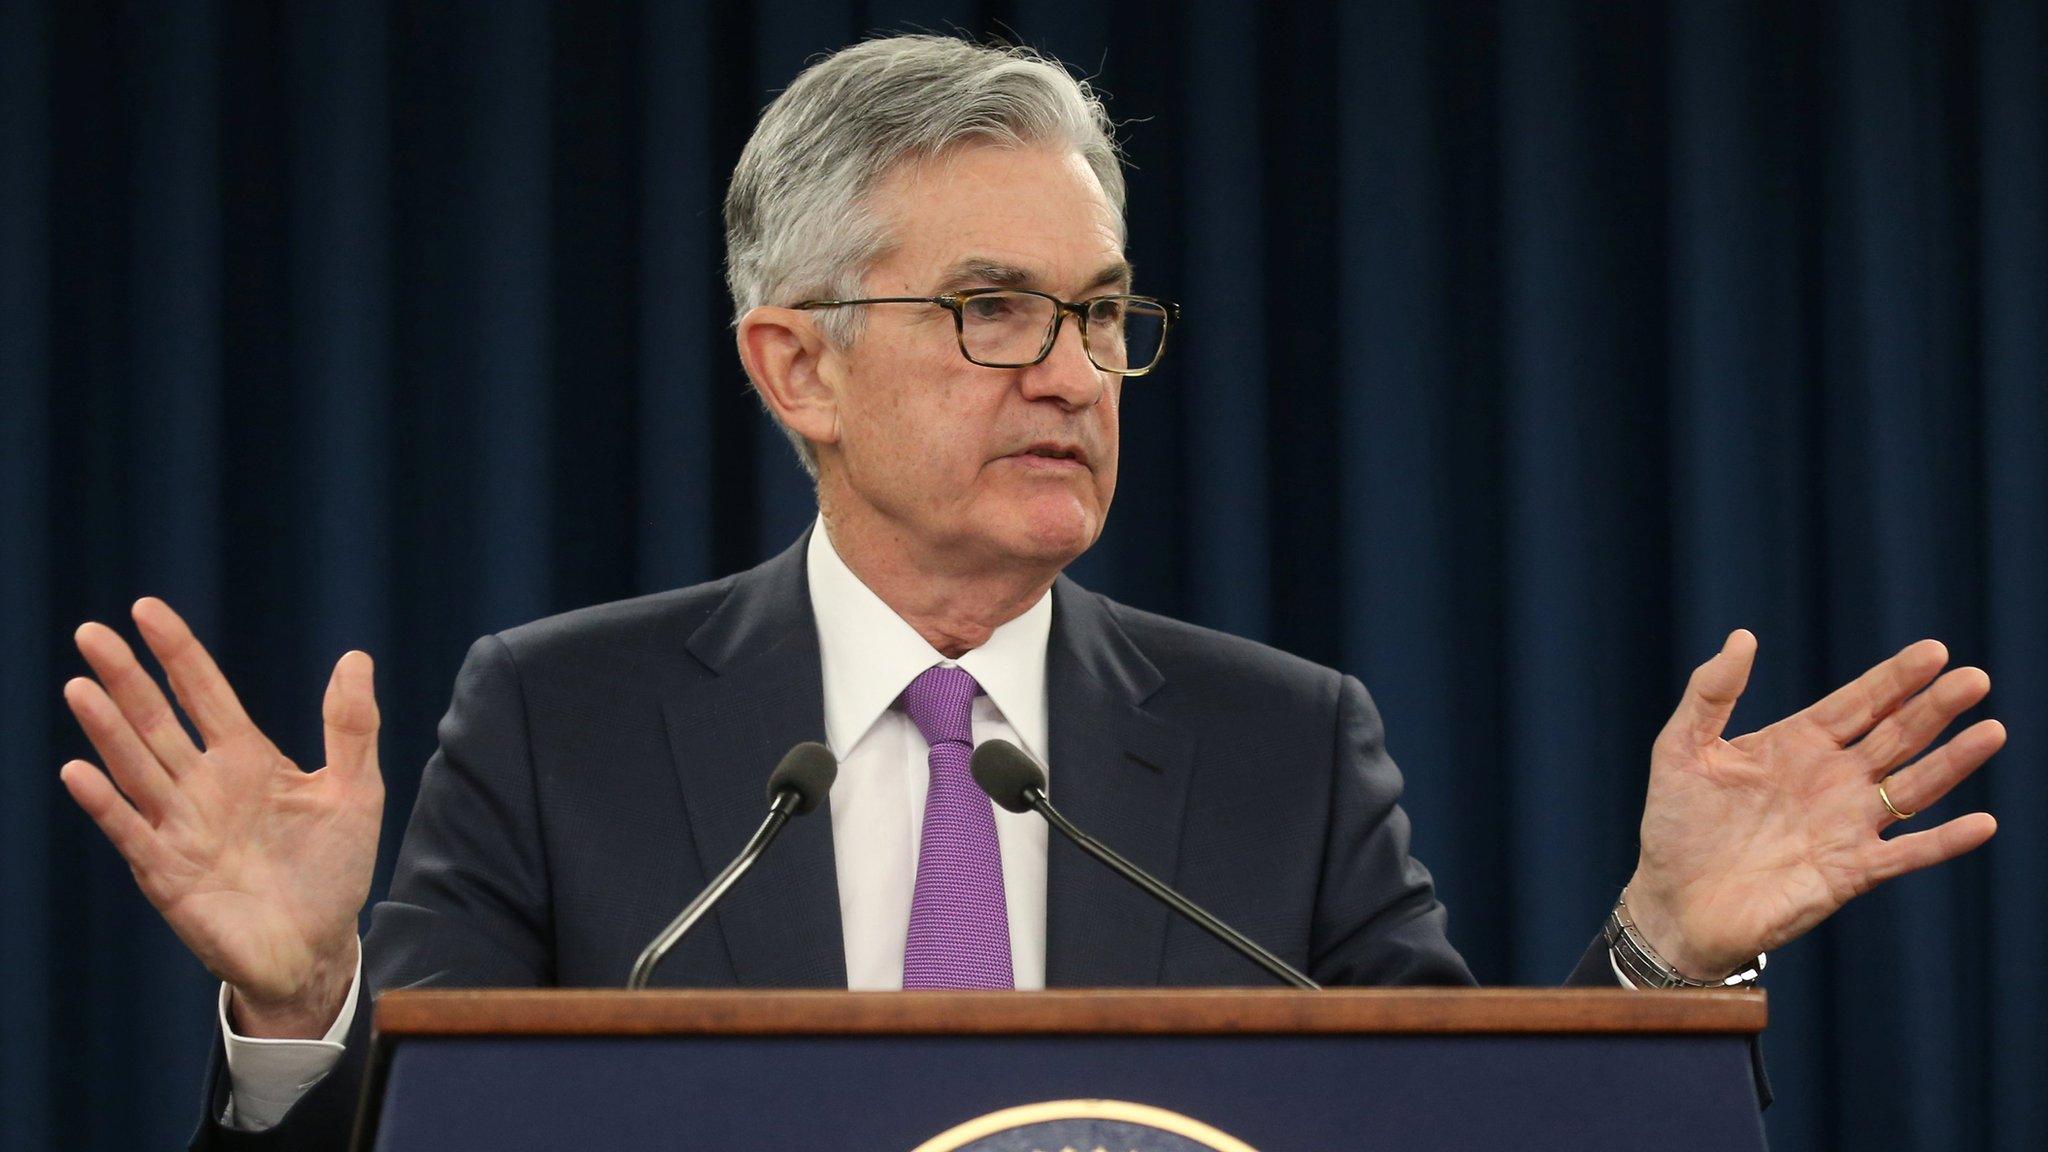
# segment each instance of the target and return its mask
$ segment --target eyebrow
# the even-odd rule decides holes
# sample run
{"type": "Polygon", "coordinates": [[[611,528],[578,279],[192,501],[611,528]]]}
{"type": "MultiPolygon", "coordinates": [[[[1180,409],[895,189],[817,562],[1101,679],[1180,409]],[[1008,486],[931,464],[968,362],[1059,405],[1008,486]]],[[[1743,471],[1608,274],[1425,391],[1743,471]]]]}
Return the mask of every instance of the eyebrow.
{"type": "MultiPolygon", "coordinates": [[[[983,286],[1003,288],[1043,288],[1035,274],[1023,268],[985,257],[968,256],[951,265],[939,281],[936,292],[941,294],[973,286],[983,286]]],[[[1119,260],[1103,266],[1083,288],[1083,296],[1094,289],[1113,286],[1126,288],[1131,283],[1134,270],[1129,261],[1119,260]]]]}

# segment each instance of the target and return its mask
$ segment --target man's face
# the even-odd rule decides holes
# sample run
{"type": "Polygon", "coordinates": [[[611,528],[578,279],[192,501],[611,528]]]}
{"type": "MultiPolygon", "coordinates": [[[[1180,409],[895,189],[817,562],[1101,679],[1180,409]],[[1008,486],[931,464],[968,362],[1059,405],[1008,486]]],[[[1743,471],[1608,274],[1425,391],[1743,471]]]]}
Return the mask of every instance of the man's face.
{"type": "MultiPolygon", "coordinates": [[[[891,535],[891,545],[959,570],[1060,567],[1090,547],[1102,529],[1115,489],[1121,377],[1096,370],[1084,353],[1078,323],[1069,315],[1048,358],[1029,368],[975,366],[961,355],[952,313],[936,305],[865,305],[861,335],[837,359],[839,438],[820,457],[836,497],[864,505],[861,520],[891,535]]],[[[1072,300],[1126,289],[1128,276],[1115,215],[1087,163],[1075,152],[983,146],[963,148],[928,164],[904,166],[874,192],[873,207],[891,224],[896,246],[865,277],[866,296],[926,296],[981,287],[1027,288],[1072,300]]]]}

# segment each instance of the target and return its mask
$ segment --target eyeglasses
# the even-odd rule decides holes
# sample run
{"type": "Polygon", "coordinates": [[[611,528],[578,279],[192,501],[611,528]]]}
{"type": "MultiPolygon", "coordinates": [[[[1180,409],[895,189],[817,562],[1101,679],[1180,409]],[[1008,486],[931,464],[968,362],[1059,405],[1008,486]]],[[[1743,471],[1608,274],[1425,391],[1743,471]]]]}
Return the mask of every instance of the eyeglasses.
{"type": "Polygon", "coordinates": [[[792,307],[807,310],[877,304],[921,304],[941,306],[953,313],[961,353],[973,364],[998,368],[1022,368],[1042,363],[1054,348],[1064,318],[1070,313],[1078,320],[1087,357],[1097,369],[1122,376],[1141,376],[1154,369],[1163,353],[1168,330],[1179,317],[1179,305],[1143,296],[1111,294],[1072,303],[1046,293],[1016,289],[984,288],[926,297],[896,297],[805,301],[792,307]]]}

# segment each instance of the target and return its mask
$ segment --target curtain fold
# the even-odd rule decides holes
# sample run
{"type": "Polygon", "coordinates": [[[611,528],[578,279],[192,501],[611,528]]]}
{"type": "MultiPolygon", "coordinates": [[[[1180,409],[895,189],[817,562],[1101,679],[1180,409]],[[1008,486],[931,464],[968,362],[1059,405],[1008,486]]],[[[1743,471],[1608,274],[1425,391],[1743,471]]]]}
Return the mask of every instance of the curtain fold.
{"type": "MultiPolygon", "coordinates": [[[[1999,698],[2032,708],[2048,698],[2048,594],[2042,588],[2048,565],[2048,457],[2042,446],[2048,431],[2048,307],[2048,89],[2042,64],[2048,24],[2040,5],[2022,0],[1998,0],[1977,12],[1977,41],[1984,51],[1973,95],[1980,109],[1981,153],[1974,200],[1980,226],[1969,241],[1979,263],[1974,295],[1981,310],[1971,359],[1981,367],[1983,457],[1975,481],[1983,491],[1981,554],[1988,568],[1979,584],[1988,666],[1999,669],[1999,698]]],[[[2004,822],[1999,849],[1983,863],[1987,878],[1973,896],[1984,910],[1975,1012],[1988,1025],[1988,1129],[2000,1142],[2048,1138],[2048,1093],[2041,1090],[2048,1059],[2048,997],[2038,983],[2025,979],[2023,966],[2048,957],[2048,916],[2043,916],[2043,881],[2048,878],[2048,838],[2029,831],[2048,827],[2048,792],[2006,770],[1986,777],[1978,792],[2004,822]]],[[[2016,714],[2013,743],[2020,766],[2042,763],[2044,738],[2016,714]]]]}
{"type": "Polygon", "coordinates": [[[54,953],[51,924],[61,898],[52,881],[65,872],[55,847],[66,838],[47,819],[56,750],[48,714],[56,692],[58,643],[52,635],[51,522],[46,504],[53,466],[50,368],[52,208],[49,196],[52,94],[46,48],[50,34],[50,15],[38,7],[0,4],[0,411],[0,586],[0,652],[0,729],[10,736],[0,757],[0,913],[12,920],[0,937],[0,1089],[0,1136],[24,1146],[49,1146],[54,1138],[47,1108],[59,1092],[49,1064],[54,1022],[50,1010],[61,961],[54,953]]]}
{"type": "Polygon", "coordinates": [[[2048,1145],[2048,791],[2048,362],[2048,29],[2039,0],[1602,5],[1563,0],[1082,4],[1050,0],[435,5],[409,0],[258,6],[0,0],[0,758],[0,1145],[110,1149],[177,1144],[191,1126],[215,991],[55,779],[64,759],[92,754],[59,703],[74,626],[162,594],[211,641],[256,719],[301,764],[320,761],[319,694],[343,650],[373,653],[385,723],[387,871],[459,659],[473,637],[555,611],[716,577],[779,551],[811,517],[811,488],[744,383],[720,272],[723,186],[756,115],[808,60],[872,32],[910,28],[1018,36],[1061,57],[1106,90],[1129,153],[1131,251],[1142,287],[1185,305],[1165,367],[1126,388],[1121,482],[1107,537],[1072,572],[1125,602],[1273,643],[1359,676],[1375,694],[1455,940],[1484,981],[1544,985],[1562,978],[1633,866],[1648,750],[1690,671],[1740,625],[1762,642],[1737,729],[1781,718],[1921,635],[1990,670],[2009,748],[1913,827],[1988,807],[2002,831],[1975,857],[1888,885],[1771,959],[1771,1138],[1778,1149],[2026,1150],[2048,1145]]]}

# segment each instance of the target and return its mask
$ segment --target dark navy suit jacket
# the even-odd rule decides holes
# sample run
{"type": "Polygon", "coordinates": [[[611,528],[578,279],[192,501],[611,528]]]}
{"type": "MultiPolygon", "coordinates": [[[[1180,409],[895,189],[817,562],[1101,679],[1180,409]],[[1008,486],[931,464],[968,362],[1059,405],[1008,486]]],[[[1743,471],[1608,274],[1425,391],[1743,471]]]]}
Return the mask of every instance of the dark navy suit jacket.
{"type": "MultiPolygon", "coordinates": [[[[421,785],[387,899],[375,906],[364,948],[364,993],[342,1062],[271,1131],[249,1135],[202,1123],[195,1148],[341,1149],[348,1136],[360,1087],[374,992],[406,986],[623,985],[638,952],[743,844],[765,813],[764,779],[789,746],[824,736],[820,661],[801,541],[759,568],[708,584],[568,613],[479,640],[468,653],[421,785]]],[[[1334,985],[1471,984],[1426,871],[1409,854],[1409,828],[1375,708],[1358,680],[1255,643],[1131,609],[1060,578],[1055,584],[1047,673],[1053,792],[1070,818],[1321,982],[1334,985]]],[[[846,984],[829,815],[818,812],[792,823],[774,849],[659,969],[658,985],[842,987],[846,984]]],[[[1055,837],[1048,856],[1046,981],[1049,986],[1269,985],[1267,976],[1055,837]]],[[[1595,941],[1570,982],[1612,986],[1604,950],[1595,941]]],[[[217,1044],[206,1095],[207,1117],[219,1117],[228,1085],[217,1044]]]]}

